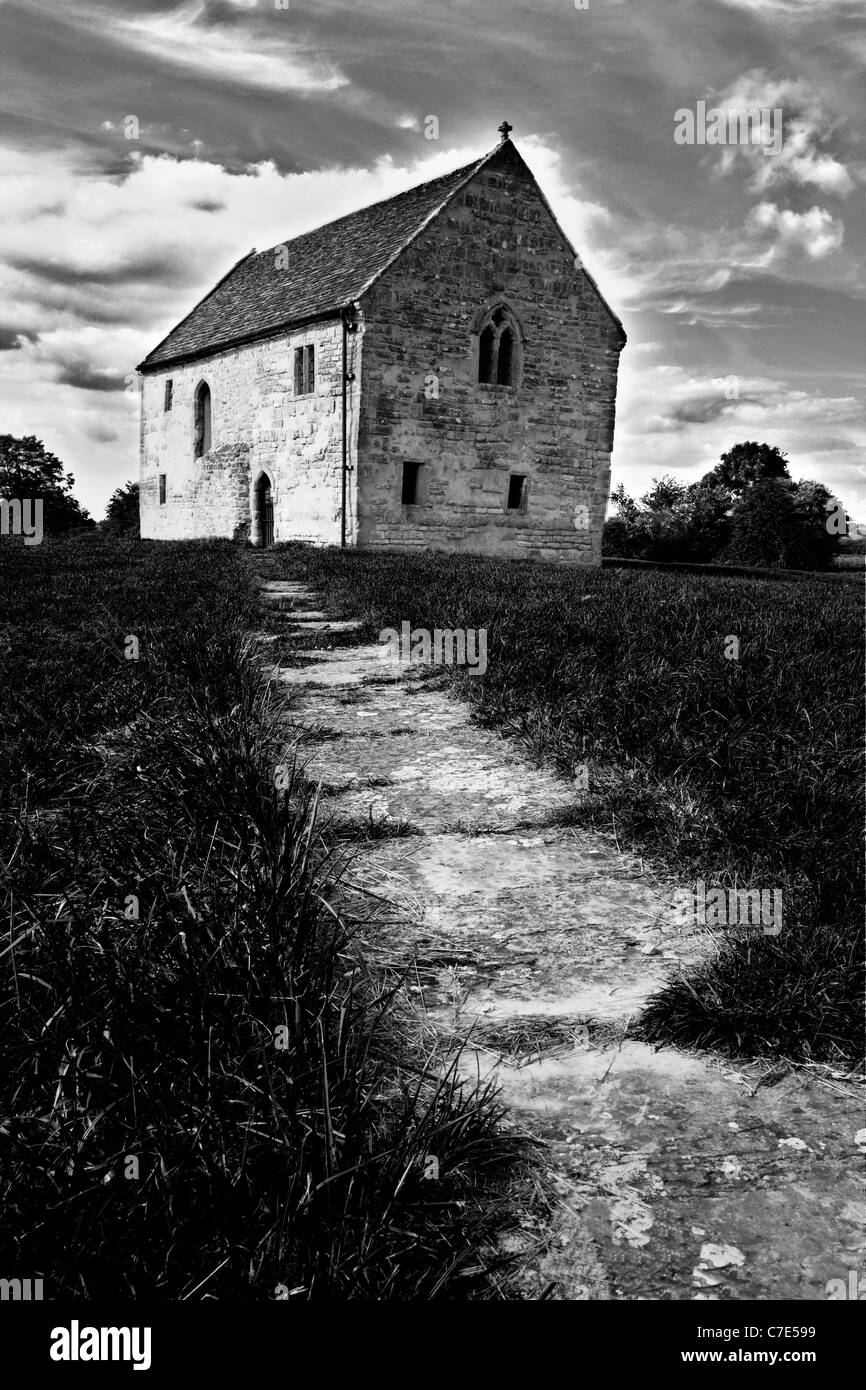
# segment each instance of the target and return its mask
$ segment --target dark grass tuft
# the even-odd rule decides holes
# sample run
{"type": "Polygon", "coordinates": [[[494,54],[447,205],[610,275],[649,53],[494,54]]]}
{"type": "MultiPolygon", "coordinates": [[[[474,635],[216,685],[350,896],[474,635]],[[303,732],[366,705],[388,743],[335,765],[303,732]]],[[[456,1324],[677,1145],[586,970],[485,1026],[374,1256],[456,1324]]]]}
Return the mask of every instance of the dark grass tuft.
{"type": "Polygon", "coordinates": [[[783,1056],[800,1061],[817,1061],[846,1068],[859,1060],[851,1042],[863,1036],[862,933],[851,924],[837,923],[820,927],[799,925],[775,938],[756,937],[751,941],[724,941],[715,960],[669,985],[649,1002],[634,1033],[650,1042],[670,1042],[718,1050],[732,1056],[783,1056]]]}
{"type": "Polygon", "coordinates": [[[8,573],[2,609],[14,650],[5,715],[7,782],[0,863],[6,942],[0,949],[0,1235],[9,1274],[40,1275],[53,1296],[267,1299],[286,1289],[293,1298],[436,1299],[501,1294],[511,1286],[497,1247],[527,1147],[504,1133],[495,1093],[468,1085],[406,1003],[398,975],[365,964],[362,940],[352,936],[333,907],[339,867],[318,828],[315,790],[301,777],[253,664],[246,636],[255,603],[243,563],[230,545],[150,546],[143,544],[88,552],[86,567],[68,549],[46,547],[25,584],[8,573]],[[20,645],[28,592],[46,644],[29,655],[20,645]],[[39,715],[58,683],[55,722],[27,724],[28,699],[39,715]],[[116,655],[129,632],[144,636],[138,664],[116,655]]]}
{"type": "Polygon", "coordinates": [[[421,836],[424,831],[407,820],[374,815],[372,806],[367,816],[332,816],[323,819],[321,823],[321,834],[326,841],[335,843],[409,838],[421,836]]]}

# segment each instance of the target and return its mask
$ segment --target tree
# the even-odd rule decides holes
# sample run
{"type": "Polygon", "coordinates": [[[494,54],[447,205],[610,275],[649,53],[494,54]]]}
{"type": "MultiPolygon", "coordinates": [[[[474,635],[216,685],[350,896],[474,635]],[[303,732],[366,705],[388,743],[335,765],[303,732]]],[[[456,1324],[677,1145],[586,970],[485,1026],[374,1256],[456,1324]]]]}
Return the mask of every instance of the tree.
{"type": "Polygon", "coordinates": [[[762,479],[789,478],[787,458],[777,447],[753,442],[745,442],[733,446],[728,452],[723,454],[719,465],[700,481],[704,482],[711,481],[725,488],[736,498],[747,488],[762,479]]]}
{"type": "Polygon", "coordinates": [[[611,493],[611,500],[617,508],[621,519],[627,523],[635,521],[639,513],[638,503],[626,493],[623,484],[619,484],[617,488],[611,493]]]}
{"type": "Polygon", "coordinates": [[[623,484],[619,485],[611,494],[611,500],[616,508],[618,515],[605,521],[602,539],[602,554],[630,558],[641,558],[645,542],[639,525],[641,512],[638,503],[626,493],[623,484]]]}
{"type": "Polygon", "coordinates": [[[699,563],[715,557],[728,542],[730,534],[730,517],[732,502],[730,491],[713,480],[713,475],[709,474],[688,488],[684,501],[687,518],[687,530],[690,558],[699,563]]]}
{"type": "Polygon", "coordinates": [[[796,503],[803,515],[826,532],[826,519],[834,501],[833,495],[824,484],[811,480],[805,479],[793,485],[796,503]]]}
{"type": "Polygon", "coordinates": [[[826,487],[808,479],[795,484],[789,477],[786,457],[777,449],[765,444],[739,443],[721,457],[720,464],[688,487],[670,475],[652,478],[652,486],[637,503],[619,486],[611,495],[619,514],[606,523],[602,551],[604,555],[667,561],[739,563],[759,567],[828,568],[839,543],[826,521],[834,500],[826,487]]]}
{"type": "Polygon", "coordinates": [[[618,515],[610,518],[605,522],[602,539],[602,554],[630,558],[635,558],[638,553],[635,542],[635,528],[639,513],[638,504],[625,491],[622,483],[611,494],[611,500],[617,510],[618,515]]]}
{"type": "Polygon", "coordinates": [[[712,487],[720,497],[726,495],[730,498],[729,521],[719,527],[717,551],[720,559],[759,566],[798,568],[824,568],[830,566],[839,541],[827,528],[828,505],[832,504],[831,494],[823,484],[807,479],[795,484],[790,478],[786,456],[775,446],[747,442],[736,445],[721,457],[720,464],[701,480],[700,487],[712,487]]]}
{"type": "MultiPolygon", "coordinates": [[[[635,558],[674,561],[700,560],[709,558],[713,552],[706,537],[700,535],[699,530],[711,510],[713,518],[721,506],[722,516],[731,503],[728,493],[720,499],[712,489],[706,489],[706,496],[698,492],[699,485],[686,486],[668,474],[660,478],[654,477],[649,491],[637,503],[628,495],[621,484],[611,495],[619,515],[606,523],[603,539],[603,554],[635,558]]],[[[714,532],[713,545],[719,539],[714,532]]]]}
{"type": "Polygon", "coordinates": [[[799,487],[783,479],[766,478],[755,482],[745,491],[735,506],[731,520],[731,538],[721,557],[727,562],[761,567],[803,569],[826,563],[832,551],[832,539],[825,530],[826,513],[815,514],[815,490],[827,491],[819,484],[806,484],[803,496],[798,499],[799,487]],[[825,548],[824,540],[831,543],[825,548]]]}
{"type": "Polygon", "coordinates": [[[76,527],[92,527],[94,523],[88,513],[71,494],[75,477],[64,472],[62,463],[34,436],[18,438],[8,434],[0,436],[0,496],[8,500],[41,499],[43,504],[42,523],[45,534],[59,534],[76,527]]]}
{"type": "Polygon", "coordinates": [[[140,533],[139,524],[139,482],[129,481],[124,487],[116,489],[107,503],[105,519],[102,524],[102,529],[111,534],[138,537],[140,533]]]}
{"type": "Polygon", "coordinates": [[[660,478],[652,478],[653,486],[640,500],[643,507],[653,512],[666,512],[673,511],[679,508],[685,499],[687,488],[685,484],[680,482],[670,475],[665,475],[660,478]]]}
{"type": "Polygon", "coordinates": [[[814,566],[820,568],[830,568],[839,550],[839,535],[826,525],[834,502],[833,495],[822,483],[805,479],[793,485],[794,501],[803,525],[805,543],[814,566]]]}

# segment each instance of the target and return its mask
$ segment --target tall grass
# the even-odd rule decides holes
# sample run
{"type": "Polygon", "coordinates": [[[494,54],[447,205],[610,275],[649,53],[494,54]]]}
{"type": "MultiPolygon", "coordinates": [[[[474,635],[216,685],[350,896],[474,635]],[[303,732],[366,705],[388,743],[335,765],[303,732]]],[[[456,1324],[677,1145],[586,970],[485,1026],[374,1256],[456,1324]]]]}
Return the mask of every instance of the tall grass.
{"type": "Polygon", "coordinates": [[[47,1296],[166,1298],[482,1298],[506,1287],[496,1244],[524,1148],[503,1134],[495,1095],[467,1088],[404,1001],[399,976],[370,965],[334,907],[341,869],[317,830],[315,792],[295,771],[280,707],[270,705],[246,635],[254,620],[253,593],[243,557],[229,545],[119,546],[88,546],[88,565],[63,546],[32,556],[3,554],[8,700],[5,713],[7,779],[0,856],[5,938],[0,949],[0,1227],[8,1275],[44,1277],[47,1296]],[[44,648],[29,649],[25,607],[28,593],[44,648]],[[139,634],[139,662],[122,657],[124,636],[139,634]],[[26,717],[33,696],[45,748],[26,717]],[[276,764],[290,767],[288,787],[275,787],[276,764]],[[52,687],[58,695],[55,721],[48,712],[52,687]]]}
{"type": "Polygon", "coordinates": [[[521,741],[533,757],[549,761],[567,777],[586,766],[592,795],[566,819],[612,831],[622,846],[650,856],[672,883],[783,889],[785,930],[780,938],[728,939],[714,964],[671,987],[648,1009],[643,1025],[648,1037],[717,1046],[736,1054],[772,1053],[846,1063],[861,1055],[863,750],[861,703],[865,644],[862,588],[813,580],[775,581],[611,569],[587,571],[472,557],[344,552],[288,547],[281,552],[287,573],[304,575],[340,611],[364,616],[368,638],[408,618],[414,628],[487,628],[487,672],[483,677],[452,667],[450,675],[481,721],[521,741]],[[738,659],[725,659],[726,640],[738,637],[738,659]]]}

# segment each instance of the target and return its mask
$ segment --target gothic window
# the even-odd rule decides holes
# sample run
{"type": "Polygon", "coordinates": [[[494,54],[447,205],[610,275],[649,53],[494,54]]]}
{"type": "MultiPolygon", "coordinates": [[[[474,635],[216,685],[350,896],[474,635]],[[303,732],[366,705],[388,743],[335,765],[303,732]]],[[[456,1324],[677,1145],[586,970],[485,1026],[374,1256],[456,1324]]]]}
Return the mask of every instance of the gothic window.
{"type": "Polygon", "coordinates": [[[173,400],[173,379],[165,379],[164,410],[169,412],[172,408],[173,400]]]}
{"type": "Polygon", "coordinates": [[[506,305],[500,305],[487,313],[482,321],[479,333],[478,358],[478,379],[480,383],[511,386],[518,385],[520,370],[520,334],[515,317],[506,305]]]}
{"type": "Polygon", "coordinates": [[[158,476],[159,496],[159,505],[166,505],[166,474],[161,472],[158,476]]]}
{"type": "Polygon", "coordinates": [[[197,458],[209,452],[211,448],[211,395],[209,385],[205,382],[201,382],[196,389],[194,400],[195,454],[197,458]]]}

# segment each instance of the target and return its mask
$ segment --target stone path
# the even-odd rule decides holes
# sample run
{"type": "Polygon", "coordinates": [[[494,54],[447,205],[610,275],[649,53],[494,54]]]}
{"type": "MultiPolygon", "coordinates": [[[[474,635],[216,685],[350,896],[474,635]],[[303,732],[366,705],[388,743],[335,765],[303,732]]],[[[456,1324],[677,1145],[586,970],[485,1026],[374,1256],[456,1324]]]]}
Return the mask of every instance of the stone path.
{"type": "MultiPolygon", "coordinates": [[[[381,648],[360,645],[305,652],[309,664],[269,670],[276,688],[285,688],[308,775],[323,781],[322,813],[389,823],[407,832],[357,846],[345,884],[346,910],[378,921],[390,958],[411,962],[417,1003],[446,1034],[472,1032],[465,1065],[483,1078],[493,1072],[518,1123],[542,1139],[560,1204],[541,1244],[531,1221],[508,1241],[522,1253],[526,1294],[566,1299],[825,1299],[829,1281],[866,1268],[866,1205],[862,1183],[863,1103],[858,1087],[824,1072],[731,1064],[716,1057],[648,1047],[626,1038],[629,1021],[664,980],[714,947],[708,933],[685,932],[672,908],[672,893],[602,836],[552,826],[551,813],[581,794],[552,773],[532,768],[508,742],[471,724],[467,708],[415,671],[383,662],[381,648]]],[[[328,619],[303,585],[268,579],[267,559],[260,561],[264,639],[277,630],[346,634],[356,624],[328,619]]]]}

